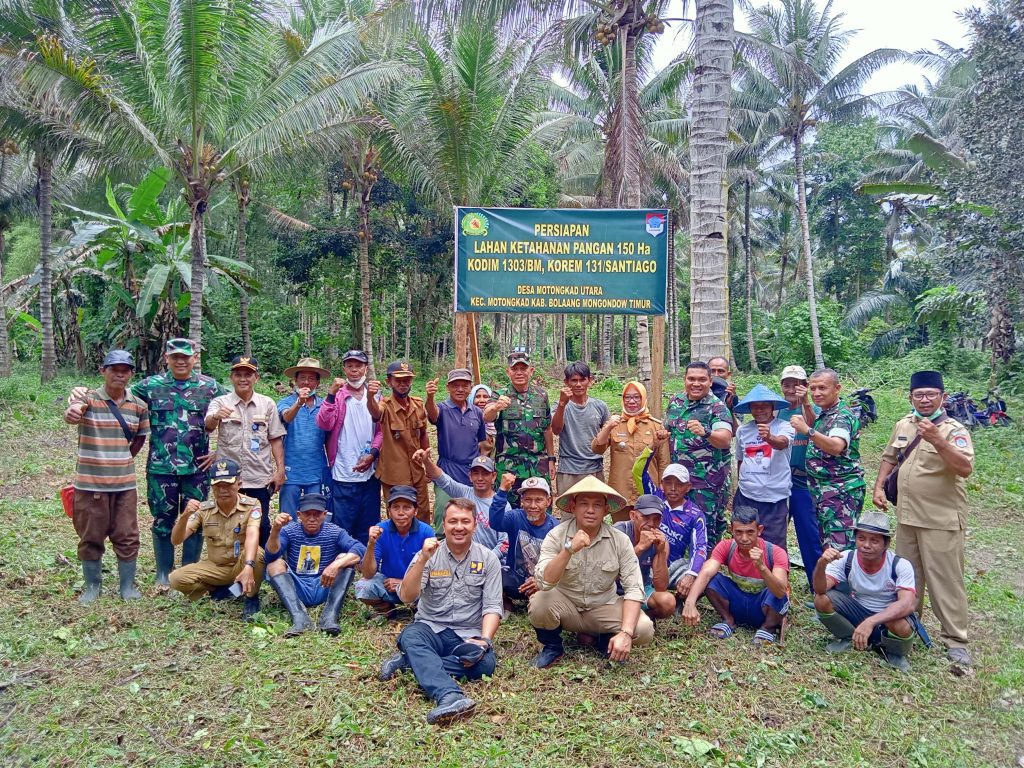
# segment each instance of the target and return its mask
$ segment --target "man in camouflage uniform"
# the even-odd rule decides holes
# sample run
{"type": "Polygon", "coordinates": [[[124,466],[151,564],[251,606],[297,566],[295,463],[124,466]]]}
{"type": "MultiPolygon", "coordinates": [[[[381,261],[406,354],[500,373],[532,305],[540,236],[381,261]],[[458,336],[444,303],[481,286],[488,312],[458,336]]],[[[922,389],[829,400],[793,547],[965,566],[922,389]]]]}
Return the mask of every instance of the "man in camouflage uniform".
{"type": "Polygon", "coordinates": [[[664,426],[668,430],[671,461],[683,465],[688,470],[692,488],[686,496],[703,511],[707,524],[708,547],[713,547],[722,537],[726,529],[725,510],[729,499],[733,426],[732,416],[723,402],[710,391],[712,381],[708,365],[697,360],[687,365],[684,380],[685,392],[672,398],[666,411],[664,426]]]}
{"type": "MultiPolygon", "coordinates": [[[[190,499],[201,501],[206,497],[209,486],[207,472],[214,459],[204,421],[209,404],[214,398],[229,393],[215,379],[193,372],[199,353],[190,339],[174,338],[168,341],[165,349],[166,373],[151,376],[135,384],[130,391],[149,405],[151,436],[147,467],[148,502],[153,519],[152,530],[156,568],[157,587],[169,587],[169,574],[174,566],[174,547],[169,536],[185,503],[190,499]]],[[[182,547],[182,565],[198,562],[204,537],[198,532],[186,539],[182,547]]]]}
{"type": "Polygon", "coordinates": [[[527,477],[543,477],[550,482],[554,469],[553,440],[551,428],[551,409],[546,391],[530,381],[535,370],[525,349],[517,348],[509,354],[507,372],[512,386],[495,391],[495,397],[484,410],[484,420],[496,424],[497,474],[512,473],[517,478],[507,499],[513,507],[518,506],[518,490],[527,477]]]}
{"type": "Polygon", "coordinates": [[[803,415],[794,415],[789,419],[797,434],[807,436],[806,467],[809,490],[813,499],[822,538],[830,546],[840,551],[851,548],[854,542],[853,525],[859,517],[865,498],[864,473],[859,460],[859,420],[849,407],[838,399],[841,387],[838,375],[833,369],[823,368],[811,374],[808,385],[812,401],[822,410],[810,428],[803,415]]]}

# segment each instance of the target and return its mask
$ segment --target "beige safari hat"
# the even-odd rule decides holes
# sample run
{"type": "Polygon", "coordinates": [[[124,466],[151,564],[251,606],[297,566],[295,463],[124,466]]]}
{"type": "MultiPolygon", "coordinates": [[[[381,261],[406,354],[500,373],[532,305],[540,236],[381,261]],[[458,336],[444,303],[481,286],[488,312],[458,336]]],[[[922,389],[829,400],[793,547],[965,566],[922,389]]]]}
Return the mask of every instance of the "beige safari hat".
{"type": "Polygon", "coordinates": [[[297,364],[284,370],[283,375],[289,379],[294,378],[297,373],[301,370],[310,370],[316,372],[322,378],[326,378],[331,376],[331,372],[321,367],[319,359],[310,357],[300,358],[297,364]]]}
{"type": "Polygon", "coordinates": [[[604,495],[607,500],[609,512],[618,512],[626,503],[626,499],[611,487],[599,480],[591,476],[587,476],[578,482],[569,490],[557,498],[556,505],[561,511],[568,511],[568,504],[577,494],[597,494],[604,495]]]}

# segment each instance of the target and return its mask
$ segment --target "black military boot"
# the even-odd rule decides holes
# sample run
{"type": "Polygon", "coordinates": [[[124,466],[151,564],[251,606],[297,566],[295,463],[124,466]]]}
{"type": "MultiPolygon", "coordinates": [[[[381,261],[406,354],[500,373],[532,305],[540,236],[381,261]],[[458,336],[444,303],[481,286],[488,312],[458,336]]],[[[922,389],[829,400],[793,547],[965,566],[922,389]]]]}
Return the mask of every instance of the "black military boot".
{"type": "Polygon", "coordinates": [[[564,655],[564,650],[561,629],[546,629],[534,628],[538,639],[542,646],[540,651],[531,662],[534,667],[541,669],[548,668],[564,655]]]}
{"type": "Polygon", "coordinates": [[[169,576],[174,567],[174,548],[169,535],[161,535],[154,530],[152,534],[156,573],[155,582],[157,587],[170,587],[169,576]]]}

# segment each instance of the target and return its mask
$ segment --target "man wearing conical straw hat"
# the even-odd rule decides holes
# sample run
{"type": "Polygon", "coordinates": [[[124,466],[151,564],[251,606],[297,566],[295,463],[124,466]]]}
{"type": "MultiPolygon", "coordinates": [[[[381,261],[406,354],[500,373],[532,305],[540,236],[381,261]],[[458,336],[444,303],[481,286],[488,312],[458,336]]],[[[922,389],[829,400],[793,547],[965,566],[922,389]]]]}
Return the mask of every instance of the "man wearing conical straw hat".
{"type": "Polygon", "coordinates": [[[640,609],[645,598],[638,559],[629,537],[604,522],[606,514],[620,510],[625,504],[625,499],[612,488],[596,478],[586,477],[557,499],[555,504],[571,517],[546,534],[534,575],[539,588],[529,601],[529,618],[543,647],[532,663],[539,668],[549,667],[563,655],[562,628],[576,633],[581,644],[590,644],[614,661],[625,662],[634,645],[646,645],[653,639],[654,624],[640,609]],[[624,595],[617,594],[616,583],[621,584],[624,595]]]}

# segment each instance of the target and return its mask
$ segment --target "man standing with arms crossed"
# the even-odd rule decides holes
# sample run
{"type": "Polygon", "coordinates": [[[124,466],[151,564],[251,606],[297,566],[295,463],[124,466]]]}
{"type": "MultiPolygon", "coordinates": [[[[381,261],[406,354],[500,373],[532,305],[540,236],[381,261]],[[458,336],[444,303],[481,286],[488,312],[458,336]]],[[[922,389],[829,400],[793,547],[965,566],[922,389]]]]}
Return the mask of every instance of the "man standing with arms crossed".
{"type": "Polygon", "coordinates": [[[952,662],[965,666],[973,663],[967,648],[968,609],[964,577],[964,546],[967,512],[966,481],[973,469],[973,447],[968,430],[957,421],[948,417],[943,407],[944,384],[941,372],[920,370],[910,377],[910,395],[912,413],[897,422],[882,457],[879,473],[873,492],[873,504],[880,509],[887,510],[889,503],[884,487],[889,474],[897,471],[896,530],[896,553],[911,563],[917,578],[917,614],[922,616],[925,588],[941,626],[940,640],[947,646],[947,656],[952,662]]]}

